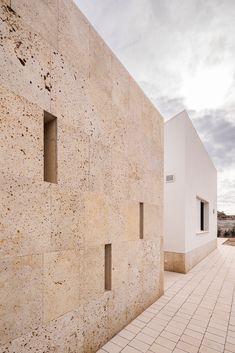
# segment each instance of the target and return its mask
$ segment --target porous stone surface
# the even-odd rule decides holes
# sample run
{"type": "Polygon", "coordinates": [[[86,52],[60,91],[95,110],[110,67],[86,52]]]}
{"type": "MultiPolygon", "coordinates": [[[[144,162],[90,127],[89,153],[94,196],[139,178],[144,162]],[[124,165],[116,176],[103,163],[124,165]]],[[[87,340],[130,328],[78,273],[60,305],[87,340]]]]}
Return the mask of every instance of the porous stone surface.
{"type": "Polygon", "coordinates": [[[93,353],[159,297],[163,291],[163,211],[163,119],[122,65],[71,0],[1,0],[0,73],[0,192],[1,196],[0,247],[0,353],[17,353],[93,353]],[[57,118],[57,183],[44,182],[44,110],[57,118]],[[105,244],[112,244],[112,290],[105,290],[105,244]],[[144,238],[139,238],[139,202],[144,203],[144,238]]]}
{"type": "Polygon", "coordinates": [[[182,273],[186,273],[190,270],[209,254],[211,252],[215,250],[217,246],[217,239],[211,241],[204,245],[194,249],[189,252],[185,253],[167,252],[166,250],[164,253],[164,269],[167,271],[177,272],[182,273]]]}

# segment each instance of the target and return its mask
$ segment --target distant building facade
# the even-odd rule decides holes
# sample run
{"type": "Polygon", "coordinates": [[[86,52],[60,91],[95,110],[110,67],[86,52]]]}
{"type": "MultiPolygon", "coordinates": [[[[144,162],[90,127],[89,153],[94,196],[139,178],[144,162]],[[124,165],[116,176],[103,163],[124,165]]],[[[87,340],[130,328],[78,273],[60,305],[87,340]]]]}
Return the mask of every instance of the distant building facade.
{"type": "Polygon", "coordinates": [[[184,111],[165,123],[165,194],[164,215],[165,233],[164,244],[165,258],[164,262],[166,270],[186,273],[207,255],[217,247],[217,172],[196,131],[186,111],[184,111]]]}
{"type": "Polygon", "coordinates": [[[160,296],[163,290],[163,119],[122,65],[71,0],[32,1],[28,0],[1,0],[0,77],[1,180],[0,289],[0,351],[20,353],[52,352],[57,353],[85,353],[94,352],[160,296]]]}

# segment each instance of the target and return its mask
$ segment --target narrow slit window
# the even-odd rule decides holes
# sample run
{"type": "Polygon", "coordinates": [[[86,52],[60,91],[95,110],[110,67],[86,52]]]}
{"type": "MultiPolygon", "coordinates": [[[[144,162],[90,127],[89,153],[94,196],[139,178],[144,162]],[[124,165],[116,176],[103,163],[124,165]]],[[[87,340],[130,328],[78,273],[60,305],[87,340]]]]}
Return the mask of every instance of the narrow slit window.
{"type": "Polygon", "coordinates": [[[144,204],[141,202],[139,205],[139,233],[140,239],[143,239],[144,235],[144,204]]]}
{"type": "Polygon", "coordinates": [[[204,223],[204,202],[201,201],[200,204],[200,230],[203,231],[205,230],[204,223]]]}
{"type": "Polygon", "coordinates": [[[45,111],[44,112],[44,181],[50,182],[53,183],[57,183],[57,118],[49,113],[45,111]]]}
{"type": "Polygon", "coordinates": [[[111,290],[112,286],[112,245],[110,244],[106,244],[105,247],[105,290],[111,290]]]}
{"type": "Polygon", "coordinates": [[[208,232],[209,230],[209,202],[199,198],[200,197],[197,197],[197,201],[198,217],[198,221],[197,232],[201,233],[202,232],[208,232]]]}

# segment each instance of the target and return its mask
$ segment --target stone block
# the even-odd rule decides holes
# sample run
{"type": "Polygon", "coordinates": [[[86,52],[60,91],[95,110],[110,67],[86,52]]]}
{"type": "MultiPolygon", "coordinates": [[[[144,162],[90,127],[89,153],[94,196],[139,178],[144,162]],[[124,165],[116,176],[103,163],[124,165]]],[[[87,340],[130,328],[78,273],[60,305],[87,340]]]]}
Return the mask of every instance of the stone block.
{"type": "Polygon", "coordinates": [[[106,196],[102,194],[94,193],[90,192],[84,194],[85,209],[85,222],[86,232],[84,241],[88,244],[93,245],[103,245],[108,242],[110,238],[109,229],[108,224],[109,226],[108,215],[108,201],[106,196]]]}
{"type": "Polygon", "coordinates": [[[144,304],[147,308],[148,307],[156,301],[163,293],[162,294],[162,289],[159,285],[160,281],[160,277],[161,269],[155,266],[151,271],[143,275],[143,292],[144,304]]]}
{"type": "Polygon", "coordinates": [[[6,5],[10,7],[11,3],[11,0],[0,0],[0,5],[6,5]]]}
{"type": "Polygon", "coordinates": [[[161,240],[160,236],[159,238],[148,240],[144,240],[143,238],[143,255],[145,260],[143,262],[143,277],[145,277],[147,273],[148,273],[158,268],[159,271],[160,265],[159,267],[160,260],[161,240]]]}
{"type": "MultiPolygon", "coordinates": [[[[126,294],[127,296],[126,290],[128,283],[128,242],[126,241],[116,241],[112,243],[112,289],[121,295],[121,292],[126,294]],[[124,288],[126,289],[122,291],[123,287],[124,288]]],[[[117,300],[117,304],[119,302],[114,295],[113,301],[117,300]]],[[[123,297],[122,302],[124,299],[123,297]]]]}
{"type": "Polygon", "coordinates": [[[58,11],[57,0],[30,1],[24,0],[11,0],[11,6],[14,11],[21,17],[23,21],[31,27],[33,26],[34,30],[37,32],[54,47],[57,48],[58,42],[57,33],[58,19],[55,15],[58,11]]]}
{"type": "Polygon", "coordinates": [[[70,64],[68,60],[64,55],[54,49],[51,54],[51,113],[56,116],[57,116],[61,124],[68,125],[81,131],[85,131],[88,125],[90,111],[88,95],[88,76],[81,76],[78,70],[75,66],[70,64]],[[76,92],[76,94],[71,94],[71,92],[76,92]]]}
{"type": "Polygon", "coordinates": [[[108,308],[108,304],[111,296],[111,292],[106,292],[105,294],[97,299],[91,301],[84,305],[84,345],[83,350],[87,353],[91,353],[95,352],[105,344],[110,337],[109,332],[108,308]]]}
{"type": "Polygon", "coordinates": [[[90,156],[89,137],[84,133],[79,130],[59,123],[58,126],[58,136],[57,147],[58,154],[57,158],[58,166],[58,184],[64,187],[70,188],[77,192],[88,191],[89,187],[89,174],[90,164],[89,160],[90,156]]]}
{"type": "Polygon", "coordinates": [[[1,28],[0,51],[1,70],[0,77],[0,84],[10,89],[17,95],[22,95],[31,102],[35,103],[49,112],[50,104],[50,92],[51,88],[50,77],[50,57],[51,49],[47,42],[43,40],[40,36],[24,23],[17,14],[6,6],[1,6],[0,11],[1,28]]]}
{"type": "Polygon", "coordinates": [[[58,49],[62,54],[66,56],[71,64],[77,68],[80,77],[83,76],[87,77],[89,69],[89,45],[90,25],[85,17],[81,12],[73,1],[63,0],[58,0],[58,49]]]}
{"type": "Polygon", "coordinates": [[[50,212],[51,231],[50,244],[50,250],[53,251],[59,250],[80,249],[83,247],[84,240],[85,234],[85,211],[84,198],[82,193],[75,190],[71,188],[61,187],[56,184],[51,185],[50,212]]]}
{"type": "Polygon", "coordinates": [[[158,237],[159,238],[163,235],[163,231],[162,222],[163,212],[162,208],[158,205],[151,204],[147,203],[144,203],[144,239],[151,239],[156,241],[158,237]]]}
{"type": "Polygon", "coordinates": [[[2,172],[0,176],[1,212],[1,255],[6,256],[25,255],[30,254],[41,253],[47,249],[48,249],[50,242],[50,184],[48,183],[35,181],[31,179],[13,177],[2,172]]]}
{"type": "Polygon", "coordinates": [[[106,92],[108,95],[111,94],[112,86],[112,57],[113,55],[111,51],[93,27],[90,26],[89,37],[89,71],[90,77],[93,83],[97,83],[102,91],[106,92]]]}
{"type": "Polygon", "coordinates": [[[81,269],[80,277],[81,285],[80,290],[82,303],[88,303],[93,300],[96,300],[101,297],[104,293],[105,289],[104,284],[105,284],[104,279],[104,245],[100,245],[98,246],[92,246],[86,247],[82,250],[81,269]]]}
{"type": "Polygon", "coordinates": [[[51,352],[59,353],[70,352],[86,353],[83,350],[83,308],[75,311],[72,311],[62,316],[43,325],[38,326],[34,330],[8,342],[0,347],[0,352],[19,353],[44,352],[48,353],[51,352]]]}
{"type": "Polygon", "coordinates": [[[121,111],[119,106],[113,103],[111,109],[111,115],[112,117],[110,135],[109,133],[109,138],[110,146],[118,152],[122,153],[127,156],[127,148],[128,144],[127,137],[127,125],[128,115],[127,117],[128,112],[123,112],[121,111]]]}
{"type": "Polygon", "coordinates": [[[86,132],[94,139],[101,142],[106,145],[110,145],[111,141],[111,137],[113,124],[112,107],[111,78],[110,81],[110,86],[107,87],[103,80],[105,80],[105,76],[91,77],[90,75],[88,83],[88,105],[86,110],[87,112],[86,132]]]}
{"type": "Polygon", "coordinates": [[[44,275],[44,284],[43,307],[43,322],[47,322],[78,308],[81,303],[80,296],[81,276],[80,278],[81,270],[81,250],[68,250],[66,251],[62,251],[46,253],[44,255],[43,271],[44,275]]]}
{"type": "Polygon", "coordinates": [[[139,202],[133,201],[127,201],[125,202],[126,208],[126,213],[125,211],[126,217],[126,239],[129,240],[133,240],[135,241],[139,239],[140,235],[140,226],[139,228],[140,223],[139,219],[140,215],[139,206],[139,202]]]}
{"type": "Polygon", "coordinates": [[[89,180],[89,187],[90,191],[95,192],[104,193],[107,195],[111,193],[113,188],[112,177],[112,154],[111,150],[109,146],[105,145],[98,141],[95,141],[92,137],[90,140],[90,166],[89,173],[90,171],[89,180]]]}
{"type": "Polygon", "coordinates": [[[3,344],[32,330],[41,324],[42,320],[42,298],[43,294],[42,281],[42,255],[31,255],[25,256],[7,257],[0,260],[0,295],[1,299],[0,318],[0,329],[1,333],[0,338],[0,344],[3,344]]]}
{"type": "Polygon", "coordinates": [[[112,295],[108,303],[108,321],[109,333],[109,337],[112,337],[123,328],[126,326],[127,322],[127,297],[128,295],[126,286],[119,286],[121,287],[115,289],[112,291],[112,295]]]}
{"type": "Polygon", "coordinates": [[[84,340],[83,333],[84,335],[83,318],[83,307],[81,307],[77,310],[71,311],[55,320],[51,321],[45,325],[45,335],[48,340],[48,352],[63,353],[78,352],[85,353],[83,350],[84,340]]]}
{"type": "MultiPolygon", "coordinates": [[[[112,56],[111,60],[111,64],[112,86],[112,104],[117,107],[120,114],[125,117],[126,121],[129,117],[129,107],[130,81],[130,77],[127,73],[126,70],[119,60],[113,56],[112,56]]],[[[116,118],[116,116],[114,116],[114,121],[116,118]]]]}
{"type": "Polygon", "coordinates": [[[31,178],[41,182],[43,178],[43,111],[39,108],[22,97],[16,95],[1,85],[0,90],[0,105],[1,123],[0,127],[1,141],[1,162],[0,169],[9,174],[13,174],[15,176],[31,178]]]}
{"type": "Polygon", "coordinates": [[[143,247],[142,240],[138,240],[134,241],[128,241],[128,275],[127,298],[127,322],[134,318],[142,312],[144,307],[144,299],[142,295],[143,291],[143,258],[144,260],[143,253],[143,247]],[[138,254],[138,256],[135,255],[138,254]]]}
{"type": "Polygon", "coordinates": [[[124,199],[128,199],[129,197],[129,190],[128,169],[128,161],[124,153],[119,152],[121,151],[117,151],[114,149],[112,149],[112,181],[113,179],[112,189],[111,193],[114,198],[124,199]]]}
{"type": "Polygon", "coordinates": [[[108,204],[108,220],[109,234],[106,241],[113,242],[117,241],[118,243],[122,242],[126,240],[126,207],[125,200],[124,200],[120,198],[109,197],[107,198],[108,204]]]}

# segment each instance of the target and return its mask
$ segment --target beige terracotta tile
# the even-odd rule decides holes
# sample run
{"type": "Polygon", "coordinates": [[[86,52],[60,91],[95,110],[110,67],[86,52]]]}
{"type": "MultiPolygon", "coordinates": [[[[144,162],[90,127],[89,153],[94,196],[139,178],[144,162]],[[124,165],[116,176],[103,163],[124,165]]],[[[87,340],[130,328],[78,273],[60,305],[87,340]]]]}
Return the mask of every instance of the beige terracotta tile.
{"type": "Polygon", "coordinates": [[[152,336],[150,337],[157,338],[160,334],[159,329],[156,329],[156,330],[152,328],[145,326],[147,327],[144,327],[141,331],[141,332],[146,334],[147,335],[152,336]]]}
{"type": "Polygon", "coordinates": [[[235,350],[235,344],[228,342],[226,342],[225,347],[225,349],[231,352],[234,352],[235,350]]]}
{"type": "Polygon", "coordinates": [[[172,349],[167,348],[155,343],[150,347],[150,351],[156,353],[172,353],[172,349]]]}
{"type": "Polygon", "coordinates": [[[132,347],[128,346],[126,347],[121,351],[124,353],[139,353],[140,351],[132,347]]]}
{"type": "Polygon", "coordinates": [[[185,334],[192,337],[199,339],[202,339],[203,335],[203,334],[196,331],[190,330],[192,329],[187,328],[184,332],[184,334],[185,334]]]}
{"type": "Polygon", "coordinates": [[[176,343],[179,341],[180,338],[181,337],[177,335],[169,332],[168,331],[164,331],[162,332],[161,333],[161,337],[163,337],[176,343]]]}
{"type": "Polygon", "coordinates": [[[202,353],[215,353],[215,350],[212,348],[210,348],[206,346],[202,345],[200,348],[199,352],[202,353]]]}
{"type": "Polygon", "coordinates": [[[152,345],[154,341],[154,337],[152,337],[142,332],[140,333],[138,333],[135,338],[140,341],[141,341],[150,345],[152,345]]]}
{"type": "Polygon", "coordinates": [[[131,340],[135,337],[135,334],[131,332],[126,329],[124,329],[119,332],[119,336],[120,336],[130,341],[131,340]]]}
{"type": "Polygon", "coordinates": [[[223,352],[224,348],[224,344],[218,343],[207,338],[204,338],[202,342],[202,344],[210,348],[212,348],[220,352],[223,352]]]}
{"type": "Polygon", "coordinates": [[[143,330],[141,330],[142,329],[136,326],[131,322],[130,324],[125,327],[126,329],[136,334],[137,334],[141,331],[143,332],[144,328],[143,330]]]}
{"type": "Polygon", "coordinates": [[[207,339],[223,344],[225,343],[225,338],[218,335],[212,333],[206,332],[204,337],[207,339]]]}
{"type": "Polygon", "coordinates": [[[201,343],[201,339],[197,338],[184,334],[183,334],[180,339],[182,341],[190,344],[196,347],[199,347],[201,343]]]}
{"type": "Polygon", "coordinates": [[[129,340],[124,338],[119,335],[117,335],[113,337],[111,341],[112,342],[121,347],[122,348],[123,348],[128,345],[129,341],[129,340]]]}
{"type": "Polygon", "coordinates": [[[141,341],[136,338],[134,338],[131,342],[130,340],[129,346],[133,347],[137,349],[142,352],[146,352],[149,349],[150,345],[141,341]]]}
{"type": "Polygon", "coordinates": [[[159,336],[156,340],[155,342],[158,344],[162,345],[162,346],[173,350],[174,349],[176,344],[174,344],[176,343],[164,337],[159,336]]]}
{"type": "Polygon", "coordinates": [[[113,353],[117,353],[121,352],[122,348],[119,346],[110,341],[111,342],[109,342],[103,346],[104,352],[113,353]]]}
{"type": "Polygon", "coordinates": [[[190,353],[197,353],[198,351],[198,347],[197,347],[185,342],[179,341],[177,344],[176,348],[182,349],[184,351],[190,353]]]}

